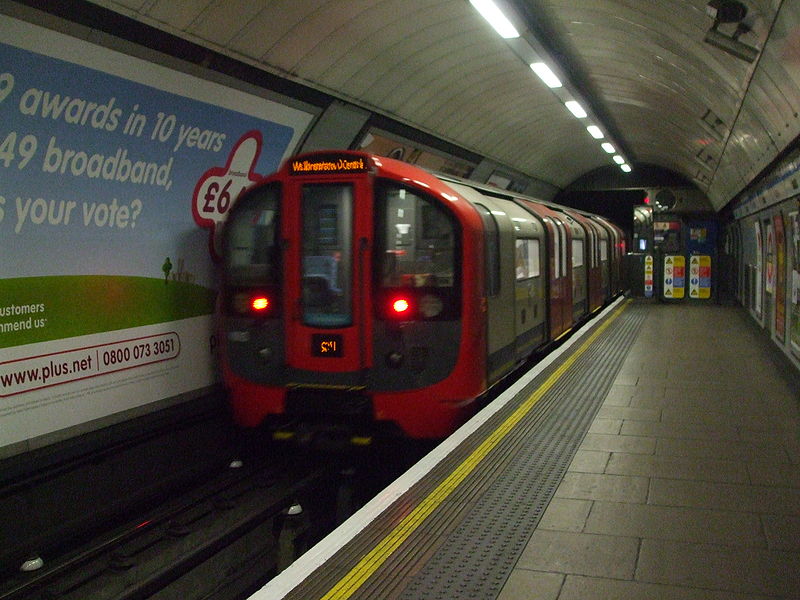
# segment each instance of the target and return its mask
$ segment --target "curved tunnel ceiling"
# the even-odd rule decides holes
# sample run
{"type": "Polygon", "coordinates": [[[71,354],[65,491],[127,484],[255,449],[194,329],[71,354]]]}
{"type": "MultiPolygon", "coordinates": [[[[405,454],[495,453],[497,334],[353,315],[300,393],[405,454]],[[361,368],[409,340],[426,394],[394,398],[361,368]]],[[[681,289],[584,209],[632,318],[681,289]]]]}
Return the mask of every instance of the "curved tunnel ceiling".
{"type": "MultiPolygon", "coordinates": [[[[95,3],[246,62],[394,118],[560,188],[598,168],[614,163],[556,97],[466,0],[295,0],[291,2],[261,2],[246,0],[96,0],[95,3]]],[[[737,39],[756,51],[751,63],[703,41],[714,20],[705,0],[505,0],[525,36],[532,35],[550,53],[633,166],[646,163],[673,170],[701,188],[719,211],[800,134],[800,2],[789,0],[746,0],[748,31],[737,39]]],[[[723,37],[731,38],[735,24],[724,23],[717,29],[723,37]]]]}

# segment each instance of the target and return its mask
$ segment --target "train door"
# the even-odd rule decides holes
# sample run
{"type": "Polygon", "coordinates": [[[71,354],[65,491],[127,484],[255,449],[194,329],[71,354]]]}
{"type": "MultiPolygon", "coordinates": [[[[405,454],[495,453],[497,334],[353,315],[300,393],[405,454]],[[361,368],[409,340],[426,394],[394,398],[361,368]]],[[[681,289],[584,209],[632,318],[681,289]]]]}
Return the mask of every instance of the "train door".
{"type": "Polygon", "coordinates": [[[609,260],[610,281],[606,299],[608,299],[612,296],[623,291],[623,266],[625,250],[625,242],[623,232],[615,225],[600,217],[594,216],[591,218],[604,229],[609,233],[608,246],[610,251],[609,260]]]}
{"type": "Polygon", "coordinates": [[[595,309],[600,307],[606,299],[610,297],[611,277],[612,264],[609,232],[597,222],[589,221],[595,230],[597,238],[597,262],[599,277],[597,295],[595,302],[595,309]]]}
{"type": "MultiPolygon", "coordinates": [[[[583,311],[574,313],[576,320],[582,316],[595,310],[602,302],[599,291],[600,285],[598,234],[593,222],[578,212],[568,211],[569,216],[574,219],[581,232],[581,237],[586,240],[585,249],[584,267],[579,271],[573,268],[573,278],[579,276],[583,278],[583,311]]],[[[575,265],[575,251],[581,245],[577,244],[573,234],[573,265],[575,265]]],[[[579,289],[573,280],[573,290],[579,289]]]]}
{"type": "Polygon", "coordinates": [[[559,250],[556,254],[557,266],[556,278],[559,284],[562,299],[559,304],[562,328],[562,334],[567,332],[572,326],[573,320],[572,281],[571,256],[571,234],[565,216],[554,213],[553,218],[556,223],[559,240],[559,250]]]}
{"type": "Polygon", "coordinates": [[[362,373],[370,361],[370,334],[365,329],[371,321],[364,316],[370,313],[370,296],[363,291],[369,289],[369,250],[372,235],[371,226],[372,195],[367,174],[350,174],[346,177],[297,178],[288,182],[282,229],[285,247],[286,365],[304,385],[314,385],[316,373],[327,373],[323,380],[347,387],[360,385],[362,373]]]}
{"type": "Polygon", "coordinates": [[[592,228],[585,228],[575,215],[566,216],[571,228],[571,265],[573,316],[575,322],[579,321],[589,310],[588,287],[588,271],[591,265],[591,258],[594,251],[595,241],[592,228]]]}
{"type": "Polygon", "coordinates": [[[472,188],[454,185],[455,189],[465,197],[472,201],[484,224],[486,260],[487,338],[488,349],[487,372],[487,382],[493,383],[510,370],[514,363],[516,334],[513,326],[515,319],[514,290],[507,275],[514,269],[512,258],[514,254],[514,228],[509,216],[496,199],[482,197],[472,188]]]}
{"type": "Polygon", "coordinates": [[[563,216],[544,205],[524,200],[516,201],[534,215],[543,223],[546,232],[547,242],[547,257],[546,261],[548,292],[548,323],[551,341],[558,338],[569,330],[572,325],[572,307],[571,271],[568,267],[571,254],[571,240],[562,221],[563,216]]]}
{"type": "Polygon", "coordinates": [[[515,336],[516,358],[521,359],[527,356],[546,339],[545,323],[546,311],[543,303],[544,291],[542,272],[542,241],[544,237],[543,227],[537,219],[521,206],[510,202],[504,207],[513,224],[514,256],[514,286],[515,336]]]}

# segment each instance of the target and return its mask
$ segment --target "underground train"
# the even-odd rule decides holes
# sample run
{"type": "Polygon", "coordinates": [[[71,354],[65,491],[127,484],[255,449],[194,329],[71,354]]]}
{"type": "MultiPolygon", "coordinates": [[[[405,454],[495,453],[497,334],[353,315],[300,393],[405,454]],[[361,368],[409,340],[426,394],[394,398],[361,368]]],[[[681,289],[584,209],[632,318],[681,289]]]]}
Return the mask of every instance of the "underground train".
{"type": "Polygon", "coordinates": [[[308,153],[288,159],[278,171],[243,192],[229,212],[222,234],[222,289],[219,312],[222,370],[236,422],[243,427],[267,426],[288,437],[294,424],[314,422],[334,427],[385,429],[413,438],[444,438],[474,413],[478,398],[531,354],[568,333],[577,324],[621,291],[625,237],[616,225],[601,217],[466,181],[433,174],[400,161],[354,151],[308,153]]]}

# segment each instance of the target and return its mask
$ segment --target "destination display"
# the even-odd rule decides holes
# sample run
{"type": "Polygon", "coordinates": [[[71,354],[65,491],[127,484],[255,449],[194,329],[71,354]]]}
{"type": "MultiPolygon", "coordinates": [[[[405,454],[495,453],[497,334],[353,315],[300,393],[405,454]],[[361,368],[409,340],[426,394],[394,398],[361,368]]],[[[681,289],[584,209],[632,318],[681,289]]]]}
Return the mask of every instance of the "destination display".
{"type": "Polygon", "coordinates": [[[339,334],[312,334],[312,356],[323,357],[341,357],[343,354],[343,337],[339,334]]]}
{"type": "Polygon", "coordinates": [[[340,155],[333,154],[329,155],[317,155],[310,159],[296,160],[292,160],[289,164],[289,171],[291,175],[333,174],[363,173],[369,171],[369,166],[363,157],[359,157],[352,155],[340,155]]]}

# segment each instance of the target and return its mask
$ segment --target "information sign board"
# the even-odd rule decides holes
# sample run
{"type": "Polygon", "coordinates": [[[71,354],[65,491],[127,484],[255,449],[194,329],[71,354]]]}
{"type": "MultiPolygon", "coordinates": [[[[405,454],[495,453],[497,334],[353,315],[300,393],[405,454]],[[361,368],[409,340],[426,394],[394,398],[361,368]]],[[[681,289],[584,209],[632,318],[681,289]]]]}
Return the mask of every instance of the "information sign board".
{"type": "Polygon", "coordinates": [[[682,299],[685,294],[685,257],[678,255],[669,255],[664,257],[664,279],[663,296],[668,299],[682,299]]]}
{"type": "Polygon", "coordinates": [[[694,255],[690,257],[690,271],[689,278],[690,297],[694,299],[709,299],[711,296],[711,257],[706,255],[694,255]]]}

